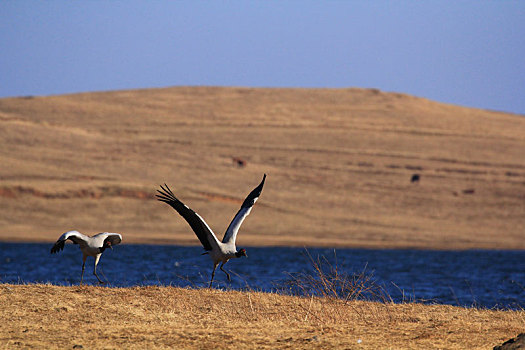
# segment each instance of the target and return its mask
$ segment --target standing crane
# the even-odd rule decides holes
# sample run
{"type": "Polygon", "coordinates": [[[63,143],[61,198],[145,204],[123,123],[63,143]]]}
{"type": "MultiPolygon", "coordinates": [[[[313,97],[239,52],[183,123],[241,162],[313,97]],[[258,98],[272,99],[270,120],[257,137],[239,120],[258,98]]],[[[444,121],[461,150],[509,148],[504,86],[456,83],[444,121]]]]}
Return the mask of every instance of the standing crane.
{"type": "Polygon", "coordinates": [[[69,240],[78,245],[83,254],[83,258],[82,271],[80,283],[81,285],[83,282],[83,276],[85,268],[85,263],[88,256],[91,256],[95,258],[94,269],[93,273],[101,284],[104,283],[99,277],[96,272],[97,265],[103,252],[108,248],[113,249],[112,246],[119,244],[122,240],[122,236],[117,233],[107,233],[109,232],[99,233],[90,237],[83,234],[77,231],[68,231],[61,235],[51,249],[51,254],[59,252],[64,249],[65,242],[69,240]]]}

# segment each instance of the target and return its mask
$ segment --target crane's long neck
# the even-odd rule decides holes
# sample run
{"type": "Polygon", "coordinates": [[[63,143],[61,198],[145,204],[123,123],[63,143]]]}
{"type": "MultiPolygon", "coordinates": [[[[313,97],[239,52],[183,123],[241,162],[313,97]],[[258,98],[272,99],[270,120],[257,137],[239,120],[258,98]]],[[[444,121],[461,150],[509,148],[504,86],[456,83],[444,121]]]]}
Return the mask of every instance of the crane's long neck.
{"type": "Polygon", "coordinates": [[[105,242],[101,248],[99,248],[100,253],[103,253],[107,248],[111,248],[112,250],[111,244],[108,242],[106,242],[106,244],[105,242]]]}

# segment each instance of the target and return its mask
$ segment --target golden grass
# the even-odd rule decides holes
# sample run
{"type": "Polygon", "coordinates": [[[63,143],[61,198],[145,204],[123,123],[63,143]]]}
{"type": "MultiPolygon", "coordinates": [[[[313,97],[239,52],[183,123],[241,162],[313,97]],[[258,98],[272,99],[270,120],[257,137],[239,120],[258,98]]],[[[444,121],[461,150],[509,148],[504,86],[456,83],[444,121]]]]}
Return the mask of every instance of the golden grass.
{"type": "Polygon", "coordinates": [[[247,193],[268,173],[267,183],[257,206],[244,224],[238,239],[240,245],[274,245],[390,248],[403,247],[450,249],[487,248],[524,249],[525,214],[525,117],[442,104],[411,96],[364,89],[274,89],[180,87],[174,88],[78,94],[73,95],[0,99],[0,241],[54,241],[64,230],[75,229],[90,234],[102,231],[122,232],[125,243],[161,243],[198,244],[188,225],[167,206],[155,201],[154,194],[160,184],[167,183],[183,201],[202,215],[220,237],[247,193]],[[413,173],[422,174],[418,184],[409,183],[413,173]],[[237,157],[246,161],[246,167],[239,167],[232,161],[237,157]]]}
{"type": "Polygon", "coordinates": [[[305,298],[266,293],[159,287],[113,288],[86,286],[19,285],[2,284],[0,288],[0,346],[7,349],[28,348],[72,348],[76,346],[91,349],[124,348],[128,349],[179,348],[290,348],[405,349],[489,349],[522,332],[525,326],[525,311],[486,310],[440,305],[424,305],[415,303],[397,304],[356,301],[347,302],[326,298],[305,298]]]}

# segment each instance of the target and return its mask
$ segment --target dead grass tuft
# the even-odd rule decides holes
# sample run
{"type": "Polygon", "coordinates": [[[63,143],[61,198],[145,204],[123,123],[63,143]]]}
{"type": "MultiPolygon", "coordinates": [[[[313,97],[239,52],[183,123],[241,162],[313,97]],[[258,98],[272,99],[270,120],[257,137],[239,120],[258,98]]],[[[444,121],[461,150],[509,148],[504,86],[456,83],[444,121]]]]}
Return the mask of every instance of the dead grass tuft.
{"type": "Polygon", "coordinates": [[[386,302],[391,302],[392,300],[385,289],[379,284],[375,280],[372,272],[369,272],[365,266],[361,272],[351,274],[346,271],[340,270],[337,261],[336,251],[334,249],[334,255],[335,263],[331,263],[326,256],[317,256],[315,259],[306,248],[305,253],[309,260],[312,270],[307,272],[291,273],[289,275],[291,279],[286,284],[284,291],[293,295],[306,296],[315,296],[322,297],[329,300],[339,300],[345,303],[349,301],[360,300],[386,302]]]}

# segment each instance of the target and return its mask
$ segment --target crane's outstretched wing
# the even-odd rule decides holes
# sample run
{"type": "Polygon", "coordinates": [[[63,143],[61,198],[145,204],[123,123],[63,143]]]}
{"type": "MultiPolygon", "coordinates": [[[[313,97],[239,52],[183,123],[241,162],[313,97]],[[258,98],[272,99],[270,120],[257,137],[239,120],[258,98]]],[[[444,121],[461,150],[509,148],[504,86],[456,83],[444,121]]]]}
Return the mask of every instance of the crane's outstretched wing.
{"type": "Polygon", "coordinates": [[[85,235],[77,231],[68,231],[61,235],[51,249],[51,253],[57,253],[62,250],[64,249],[65,242],[69,239],[70,240],[75,244],[87,244],[87,239],[89,238],[85,235]]]}
{"type": "Polygon", "coordinates": [[[249,214],[253,206],[259,197],[262,191],[265,181],[266,175],[265,173],[261,182],[255,189],[251,191],[242,204],[240,209],[235,216],[227,229],[222,241],[224,243],[235,243],[237,233],[241,225],[244,220],[249,214]]]}
{"type": "Polygon", "coordinates": [[[158,190],[159,194],[156,195],[158,200],[166,203],[176,210],[188,223],[199,239],[205,250],[210,251],[212,250],[214,246],[218,246],[218,240],[213,232],[201,216],[177,199],[173,193],[166,184],[164,186],[160,185],[162,190],[158,190]]]}

